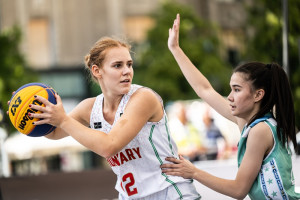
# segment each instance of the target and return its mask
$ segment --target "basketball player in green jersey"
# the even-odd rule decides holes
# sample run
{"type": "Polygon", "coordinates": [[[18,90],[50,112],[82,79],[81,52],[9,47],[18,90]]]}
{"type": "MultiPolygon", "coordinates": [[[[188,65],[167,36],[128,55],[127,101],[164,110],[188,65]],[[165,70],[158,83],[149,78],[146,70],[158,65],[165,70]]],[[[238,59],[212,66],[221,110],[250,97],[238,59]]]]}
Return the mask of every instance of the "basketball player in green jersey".
{"type": "Polygon", "coordinates": [[[179,32],[180,18],[178,14],[172,27],[169,31],[168,46],[184,75],[200,98],[207,102],[214,109],[226,118],[237,124],[241,132],[241,138],[238,147],[238,164],[239,168],[235,179],[229,180],[216,177],[202,170],[198,169],[187,160],[182,157],[180,159],[172,158],[165,159],[175,163],[162,165],[162,171],[167,174],[181,176],[185,178],[192,178],[212,189],[218,192],[237,199],[243,199],[247,194],[252,199],[258,200],[265,199],[300,199],[300,194],[295,192],[294,180],[291,157],[291,152],[288,143],[290,140],[296,148],[295,116],[291,91],[288,79],[282,67],[275,63],[269,64],[265,64],[258,62],[250,62],[237,67],[232,74],[230,82],[231,91],[228,97],[228,101],[215,91],[209,82],[203,75],[191,62],[179,46],[179,32]]]}

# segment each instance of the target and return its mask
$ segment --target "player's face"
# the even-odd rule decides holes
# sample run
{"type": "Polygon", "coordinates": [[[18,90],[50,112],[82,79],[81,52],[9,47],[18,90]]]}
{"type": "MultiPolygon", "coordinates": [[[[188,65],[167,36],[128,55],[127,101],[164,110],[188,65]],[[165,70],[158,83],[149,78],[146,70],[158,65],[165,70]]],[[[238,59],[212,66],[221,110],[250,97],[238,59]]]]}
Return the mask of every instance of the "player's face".
{"type": "Polygon", "coordinates": [[[108,91],[113,92],[119,94],[125,94],[129,92],[132,81],[133,75],[133,70],[132,66],[133,62],[130,54],[128,49],[124,47],[113,47],[115,48],[108,49],[101,69],[102,85],[101,83],[102,88],[107,90],[108,91]]]}
{"type": "Polygon", "coordinates": [[[234,116],[248,120],[258,111],[254,110],[258,107],[256,106],[255,105],[255,98],[254,100],[255,94],[251,87],[251,82],[245,80],[244,78],[245,74],[237,72],[232,75],[230,82],[231,91],[228,97],[229,103],[230,101],[231,112],[234,116]]]}

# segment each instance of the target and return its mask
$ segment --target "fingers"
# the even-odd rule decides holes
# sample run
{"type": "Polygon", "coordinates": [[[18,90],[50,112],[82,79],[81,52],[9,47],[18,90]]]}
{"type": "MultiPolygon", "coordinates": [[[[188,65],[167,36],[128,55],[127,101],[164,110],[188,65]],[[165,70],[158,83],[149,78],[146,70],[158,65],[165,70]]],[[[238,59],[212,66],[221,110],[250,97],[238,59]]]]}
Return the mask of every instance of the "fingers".
{"type": "Polygon", "coordinates": [[[173,29],[175,31],[179,29],[180,20],[180,16],[181,15],[177,14],[175,19],[174,20],[172,28],[169,29],[169,35],[173,29]]]}
{"type": "Polygon", "coordinates": [[[177,22],[178,26],[180,23],[180,14],[178,13],[176,17],[177,22]]]}
{"type": "MultiPolygon", "coordinates": [[[[31,124],[36,125],[49,124],[49,121],[47,120],[41,119],[39,120],[34,122],[31,124]]],[[[35,115],[37,115],[36,113],[35,115]]]]}
{"type": "Polygon", "coordinates": [[[172,162],[176,164],[182,163],[181,162],[181,161],[173,157],[168,157],[164,160],[172,162]]]}
{"type": "MultiPolygon", "coordinates": [[[[7,105],[11,104],[10,103],[10,99],[8,102],[7,100],[7,105]]],[[[12,93],[12,97],[15,93],[15,92],[14,90],[12,93]]]]}
{"type": "Polygon", "coordinates": [[[35,94],[34,98],[45,105],[45,106],[49,106],[53,104],[51,103],[46,99],[43,97],[36,95],[35,94]]]}
{"type": "MultiPolygon", "coordinates": [[[[29,115],[30,117],[42,119],[48,117],[48,113],[50,113],[49,107],[53,106],[53,104],[46,99],[40,96],[35,96],[35,100],[36,100],[45,105],[45,106],[40,105],[42,104],[35,104],[33,103],[29,105],[30,108],[35,111],[39,111],[41,112],[29,113],[29,115]]],[[[42,122],[44,121],[40,120],[38,124],[40,124],[44,123],[42,122]]],[[[37,126],[37,123],[35,123],[36,124],[37,126]]]]}
{"type": "Polygon", "coordinates": [[[181,155],[179,155],[179,159],[181,160],[185,160],[185,158],[181,155]]]}
{"type": "Polygon", "coordinates": [[[61,104],[62,102],[61,97],[57,94],[59,93],[55,93],[55,97],[57,102],[57,104],[61,104]]]}
{"type": "Polygon", "coordinates": [[[180,172],[176,171],[176,169],[167,168],[169,169],[164,168],[166,169],[162,169],[162,172],[167,174],[168,175],[179,175],[179,173],[180,172]]]}
{"type": "Polygon", "coordinates": [[[43,106],[32,104],[30,104],[29,107],[34,110],[44,112],[48,111],[47,110],[47,108],[43,106]]]}
{"type": "Polygon", "coordinates": [[[182,173],[180,168],[178,168],[176,164],[165,164],[161,165],[161,168],[162,172],[168,175],[179,176],[181,176],[181,172],[182,173]]]}

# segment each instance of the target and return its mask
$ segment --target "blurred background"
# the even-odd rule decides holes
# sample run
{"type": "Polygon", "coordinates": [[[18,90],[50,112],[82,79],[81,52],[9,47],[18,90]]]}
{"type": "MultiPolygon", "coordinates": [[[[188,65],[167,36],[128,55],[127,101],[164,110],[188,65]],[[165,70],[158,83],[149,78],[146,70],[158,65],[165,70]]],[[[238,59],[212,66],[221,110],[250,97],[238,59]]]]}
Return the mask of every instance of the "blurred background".
{"type": "MultiPolygon", "coordinates": [[[[17,199],[14,188],[23,189],[23,199],[48,199],[37,195],[60,192],[56,199],[68,199],[71,192],[79,199],[86,195],[84,199],[109,199],[118,198],[114,186],[115,177],[104,159],[83,147],[70,137],[55,142],[44,138],[31,138],[16,132],[5,113],[7,109],[7,102],[11,97],[11,93],[27,82],[42,82],[51,86],[61,95],[67,113],[83,99],[101,93],[99,86],[93,83],[84,69],[84,57],[92,46],[100,37],[110,36],[127,39],[133,47],[133,53],[135,76],[133,82],[150,87],[159,93],[163,98],[170,122],[170,131],[178,145],[180,153],[200,167],[217,175],[234,178],[236,170],[236,153],[239,134],[237,127],[222,117],[198,98],[183,76],[167,46],[168,31],[177,13],[181,15],[180,45],[192,61],[210,81],[215,89],[226,97],[230,92],[229,81],[232,69],[243,62],[255,60],[265,62],[276,62],[283,66],[289,77],[295,102],[297,131],[300,125],[300,1],[296,0],[117,0],[65,0],[61,1],[51,0],[0,0],[0,146],[1,150],[0,163],[0,195],[5,199],[17,199]],[[30,187],[28,183],[34,184],[34,188],[30,187]]],[[[199,192],[209,194],[205,199],[227,199],[198,184],[199,192]]],[[[294,153],[295,166],[300,167],[299,157],[294,153]]],[[[300,186],[300,174],[296,171],[296,185],[300,186]]]]}

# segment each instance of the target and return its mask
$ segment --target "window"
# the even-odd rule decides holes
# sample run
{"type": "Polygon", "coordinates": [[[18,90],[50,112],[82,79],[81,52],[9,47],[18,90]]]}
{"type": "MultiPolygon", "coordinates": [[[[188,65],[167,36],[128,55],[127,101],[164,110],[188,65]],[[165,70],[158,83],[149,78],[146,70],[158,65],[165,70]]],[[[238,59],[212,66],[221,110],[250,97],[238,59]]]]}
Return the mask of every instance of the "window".
{"type": "Polygon", "coordinates": [[[140,42],[144,40],[146,36],[148,30],[154,25],[154,21],[150,17],[142,16],[134,16],[132,17],[127,17],[125,20],[125,32],[127,36],[129,36],[130,39],[135,41],[136,42],[140,42]]]}
{"type": "Polygon", "coordinates": [[[32,19],[29,21],[28,28],[28,49],[27,53],[28,59],[29,64],[34,68],[46,68],[50,66],[50,54],[49,33],[49,23],[47,19],[43,18],[35,18],[37,19],[32,19]]]}

